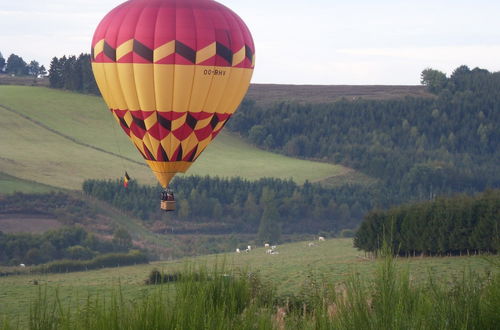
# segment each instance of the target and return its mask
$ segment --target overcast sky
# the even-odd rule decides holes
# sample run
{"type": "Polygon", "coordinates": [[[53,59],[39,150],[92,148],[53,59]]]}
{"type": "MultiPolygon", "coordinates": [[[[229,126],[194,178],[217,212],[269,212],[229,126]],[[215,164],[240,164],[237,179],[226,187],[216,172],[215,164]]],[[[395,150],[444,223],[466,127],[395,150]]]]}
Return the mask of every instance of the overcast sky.
{"type": "MultiPolygon", "coordinates": [[[[387,84],[406,85],[419,84],[420,71],[428,67],[437,69],[449,74],[458,66],[464,64],[472,68],[477,67],[500,72],[500,0],[417,0],[411,1],[393,0],[219,0],[234,11],[249,25],[256,44],[256,67],[252,83],[314,84],[387,84]]],[[[52,57],[90,52],[91,37],[98,23],[106,13],[123,1],[116,0],[0,0],[0,51],[6,59],[13,52],[28,62],[34,59],[48,67],[52,57]]]]}

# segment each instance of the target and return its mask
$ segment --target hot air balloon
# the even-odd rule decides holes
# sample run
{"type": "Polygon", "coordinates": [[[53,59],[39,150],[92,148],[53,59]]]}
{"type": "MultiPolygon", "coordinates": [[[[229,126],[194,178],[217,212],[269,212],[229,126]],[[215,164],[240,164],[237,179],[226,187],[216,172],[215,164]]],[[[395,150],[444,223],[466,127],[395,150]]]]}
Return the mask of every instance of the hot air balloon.
{"type": "MultiPolygon", "coordinates": [[[[166,189],[163,196],[167,195],[169,182],[179,172],[185,172],[223,128],[242,100],[249,86],[254,67],[255,51],[253,40],[249,30],[240,17],[223,5],[212,0],[130,0],[114,8],[102,19],[93,36],[91,53],[93,73],[101,93],[113,116],[136,147],[156,176],[162,187],[166,189]]],[[[163,209],[171,207],[162,204],[163,209]]]]}

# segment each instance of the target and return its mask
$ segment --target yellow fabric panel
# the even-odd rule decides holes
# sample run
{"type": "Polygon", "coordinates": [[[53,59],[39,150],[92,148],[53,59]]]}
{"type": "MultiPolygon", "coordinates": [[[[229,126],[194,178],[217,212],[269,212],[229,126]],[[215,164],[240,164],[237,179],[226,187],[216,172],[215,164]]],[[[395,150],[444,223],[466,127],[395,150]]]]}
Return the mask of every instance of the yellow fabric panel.
{"type": "Polygon", "coordinates": [[[92,63],[94,74],[104,99],[110,108],[116,109],[172,111],[180,112],[185,111],[205,111],[211,113],[233,113],[248,89],[253,70],[248,68],[240,68],[188,65],[125,63],[92,63]]]}
{"type": "Polygon", "coordinates": [[[136,85],[134,73],[134,68],[132,63],[118,63],[116,64],[120,81],[121,87],[127,106],[125,109],[132,110],[140,110],[140,106],[138,97],[136,89],[136,85]]]}
{"type": "Polygon", "coordinates": [[[142,139],[145,145],[149,150],[151,154],[155,157],[156,157],[157,152],[159,144],[160,144],[158,140],[151,136],[146,132],[142,139]]]}
{"type": "MultiPolygon", "coordinates": [[[[187,113],[186,113],[180,117],[176,119],[171,122],[171,130],[174,131],[181,127],[185,122],[186,120],[187,113]]],[[[176,109],[175,111],[177,111],[176,109]]]]}
{"type": "Polygon", "coordinates": [[[133,50],[134,39],[129,39],[131,40],[126,41],[116,48],[116,59],[117,61],[124,56],[132,52],[133,50]]]}
{"type": "Polygon", "coordinates": [[[102,52],[104,51],[104,39],[102,39],[96,43],[94,47],[94,59],[102,52]]]}
{"type": "MultiPolygon", "coordinates": [[[[156,151],[154,151],[154,147],[151,141],[149,134],[146,133],[143,137],[142,140],[145,146],[150,152],[153,156],[156,155],[156,151]]],[[[133,134],[132,132],[131,135],[133,134]]]]}
{"type": "Polygon", "coordinates": [[[238,90],[242,88],[241,84],[243,83],[243,78],[242,80],[243,72],[240,68],[232,68],[227,85],[224,92],[224,96],[221,100],[217,109],[217,113],[226,113],[231,112],[232,109],[230,109],[231,105],[234,103],[233,100],[235,94],[238,90]]]}
{"type": "Polygon", "coordinates": [[[169,133],[165,138],[161,140],[161,144],[163,148],[166,152],[169,159],[171,159],[174,153],[180,144],[180,140],[175,137],[172,133],[169,133]]]}
{"type": "Polygon", "coordinates": [[[204,140],[203,140],[198,143],[198,148],[196,153],[195,158],[199,156],[204,149],[209,145],[212,140],[211,134],[209,137],[204,140]]]}
{"type": "Polygon", "coordinates": [[[156,110],[155,96],[154,75],[153,64],[133,63],[134,74],[135,80],[135,85],[139,101],[140,109],[147,111],[156,110]]]}
{"type": "Polygon", "coordinates": [[[255,62],[256,56],[257,55],[253,54],[252,59],[252,68],[255,67],[255,62]]]}
{"type": "Polygon", "coordinates": [[[190,152],[192,151],[194,147],[198,144],[198,140],[195,133],[193,132],[187,138],[182,141],[181,141],[183,152],[183,156],[185,156],[190,152]]]}
{"type": "Polygon", "coordinates": [[[218,123],[217,124],[214,129],[214,131],[216,131],[222,128],[226,120],[225,120],[223,121],[222,121],[218,123]]]}
{"type": "Polygon", "coordinates": [[[155,112],[150,115],[150,116],[145,119],[144,118],[144,123],[147,130],[149,130],[157,121],[157,114],[155,112]]]}
{"type": "Polygon", "coordinates": [[[163,112],[172,111],[173,96],[174,90],[173,84],[174,80],[174,72],[175,68],[174,65],[158,64],[154,64],[154,77],[155,93],[156,107],[158,111],[163,112]]]}
{"type": "Polygon", "coordinates": [[[177,173],[185,173],[192,164],[191,162],[186,162],[182,161],[178,162],[162,162],[146,160],[147,163],[155,174],[162,187],[166,188],[171,180],[175,175],[177,173]]]}
{"type": "Polygon", "coordinates": [[[116,109],[116,107],[112,107],[115,105],[114,99],[112,95],[106,79],[104,68],[105,64],[103,63],[99,63],[93,62],[92,64],[92,68],[96,82],[103,97],[105,101],[109,108],[113,108],[116,109]]]}
{"type": "Polygon", "coordinates": [[[212,113],[219,112],[218,109],[220,103],[225,96],[226,98],[225,92],[231,73],[234,68],[227,67],[223,67],[218,69],[225,73],[212,76],[212,81],[210,89],[204,107],[205,111],[212,113]]]}
{"type": "Polygon", "coordinates": [[[245,59],[246,52],[246,48],[244,45],[239,51],[233,54],[233,57],[232,66],[235,66],[239,64],[245,59]]]}
{"type": "Polygon", "coordinates": [[[127,124],[128,127],[130,127],[133,121],[133,118],[130,112],[127,111],[123,118],[127,124]]]}
{"type": "Polygon", "coordinates": [[[176,174],[177,173],[167,173],[156,171],[155,170],[156,167],[150,165],[151,170],[152,170],[160,184],[163,188],[167,188],[170,182],[176,174]]]}
{"type": "Polygon", "coordinates": [[[175,51],[175,40],[172,40],[157,48],[153,50],[153,62],[156,62],[168,56],[173,54],[175,51]]]}
{"type": "Polygon", "coordinates": [[[143,146],[142,139],[139,138],[134,135],[132,131],[130,133],[130,138],[132,141],[136,146],[143,154],[147,154],[146,153],[143,146]]]}
{"type": "Polygon", "coordinates": [[[212,119],[212,117],[208,117],[208,118],[201,120],[198,121],[195,127],[195,130],[197,130],[201,129],[205,127],[209,124],[212,119]]]}
{"type": "Polygon", "coordinates": [[[205,107],[205,102],[208,96],[214,77],[212,72],[215,72],[215,67],[205,66],[195,66],[195,75],[193,80],[191,93],[189,106],[188,107],[189,111],[194,112],[206,111],[205,107]]]}
{"type": "Polygon", "coordinates": [[[112,65],[106,65],[104,68],[108,88],[111,94],[114,101],[114,109],[127,109],[127,104],[123,93],[121,88],[121,84],[116,63],[112,63],[112,65]]]}
{"type": "Polygon", "coordinates": [[[202,49],[196,52],[196,64],[202,63],[203,62],[216,55],[216,42],[213,42],[213,43],[202,49]]]}
{"type": "Polygon", "coordinates": [[[193,81],[195,72],[195,65],[175,65],[174,80],[174,88],[172,110],[179,112],[190,110],[188,109],[192,92],[193,81]]]}
{"type": "Polygon", "coordinates": [[[146,161],[150,167],[154,167],[157,172],[170,173],[180,173],[178,172],[184,173],[192,164],[192,162],[181,161],[173,162],[163,162],[147,160],[146,161]]]}
{"type": "Polygon", "coordinates": [[[240,81],[234,84],[238,87],[231,91],[230,101],[227,106],[226,112],[231,114],[235,112],[237,108],[243,99],[250,85],[251,78],[253,73],[253,69],[243,68],[238,68],[237,71],[241,73],[240,81]]]}

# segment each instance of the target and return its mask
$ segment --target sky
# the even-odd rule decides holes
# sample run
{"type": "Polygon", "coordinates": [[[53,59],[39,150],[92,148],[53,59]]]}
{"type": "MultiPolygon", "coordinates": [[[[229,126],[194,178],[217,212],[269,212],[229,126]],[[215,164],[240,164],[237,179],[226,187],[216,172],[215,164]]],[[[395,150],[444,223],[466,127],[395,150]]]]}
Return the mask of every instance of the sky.
{"type": "MultiPolygon", "coordinates": [[[[420,73],[427,68],[439,70],[449,75],[460,65],[468,65],[471,69],[477,67],[500,72],[500,0],[411,0],[370,0],[218,0],[234,11],[245,21],[252,33],[256,47],[256,64],[252,83],[346,85],[420,85],[420,73]]],[[[103,16],[123,0],[0,0],[0,51],[5,59],[12,53],[21,56],[27,63],[34,59],[48,68],[51,58],[90,52],[92,34],[103,16]]]]}

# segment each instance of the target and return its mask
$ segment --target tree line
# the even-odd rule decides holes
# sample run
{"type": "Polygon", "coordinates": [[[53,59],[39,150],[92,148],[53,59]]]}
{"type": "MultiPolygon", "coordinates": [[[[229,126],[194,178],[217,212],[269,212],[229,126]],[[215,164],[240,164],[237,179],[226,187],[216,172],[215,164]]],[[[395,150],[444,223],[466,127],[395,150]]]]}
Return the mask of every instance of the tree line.
{"type": "Polygon", "coordinates": [[[449,78],[442,74],[437,74],[439,83],[434,82],[433,78],[439,71],[428,69],[422,73],[422,80],[436,96],[432,98],[407,98],[392,100],[344,100],[327,104],[280,103],[269,106],[261,106],[251,100],[245,100],[232,118],[227,127],[259,147],[295,157],[321,160],[346,165],[379,179],[388,197],[395,204],[410,200],[422,200],[432,198],[437,195],[465,192],[471,193],[484,190],[488,187],[500,187],[500,87],[500,72],[491,73],[486,70],[461,66],[449,78]]]}
{"type": "Polygon", "coordinates": [[[85,230],[82,226],[93,223],[97,217],[98,211],[84,200],[61,192],[51,192],[42,194],[33,194],[17,193],[0,196],[0,214],[14,215],[19,214],[31,214],[54,218],[65,227],[60,228],[40,234],[32,234],[28,233],[18,234],[0,233],[0,264],[7,265],[16,265],[20,263],[31,264],[38,264],[61,259],[87,260],[104,253],[119,252],[127,252],[132,246],[132,237],[124,228],[118,227],[110,230],[111,240],[103,240],[85,230]]]}
{"type": "Polygon", "coordinates": [[[11,74],[18,76],[24,76],[28,75],[33,77],[44,76],[47,74],[46,68],[38,62],[33,60],[28,63],[25,62],[22,57],[15,54],[10,54],[6,60],[0,51],[0,73],[11,74]]]}
{"type": "Polygon", "coordinates": [[[81,53],[78,57],[74,56],[64,56],[60,58],[54,57],[50,63],[49,74],[50,87],[55,88],[60,88],[82,93],[87,93],[99,95],[100,94],[92,72],[90,54],[85,54],[81,53]]]}
{"type": "Polygon", "coordinates": [[[459,195],[451,198],[438,198],[432,201],[423,202],[398,206],[385,211],[375,210],[367,214],[354,238],[354,246],[362,250],[370,252],[377,252],[385,242],[389,243],[394,253],[401,255],[454,255],[485,252],[495,253],[500,251],[500,190],[489,190],[474,196],[459,195]]]}
{"type": "Polygon", "coordinates": [[[117,252],[125,253],[129,251],[132,246],[132,240],[130,235],[124,228],[119,228],[115,232],[112,240],[102,240],[93,234],[89,233],[81,227],[73,226],[67,226],[59,229],[47,231],[42,234],[22,233],[11,234],[0,232],[0,265],[18,265],[21,263],[28,265],[35,265],[63,259],[76,260],[90,260],[102,254],[117,252]]]}
{"type": "MultiPolygon", "coordinates": [[[[274,240],[282,234],[301,233],[310,233],[317,234],[320,230],[336,233],[343,229],[357,227],[364,213],[374,207],[374,192],[367,187],[346,185],[335,188],[327,188],[307,182],[299,186],[291,180],[268,178],[252,181],[239,178],[229,178],[188,176],[175,178],[170,186],[174,188],[177,202],[177,212],[168,216],[175,220],[179,220],[192,226],[197,232],[216,233],[249,233],[258,234],[264,240],[267,234],[272,231],[274,240]]],[[[83,184],[84,193],[109,203],[146,221],[162,220],[166,215],[159,210],[160,188],[140,185],[132,179],[126,189],[119,181],[87,180],[83,184]]]]}

